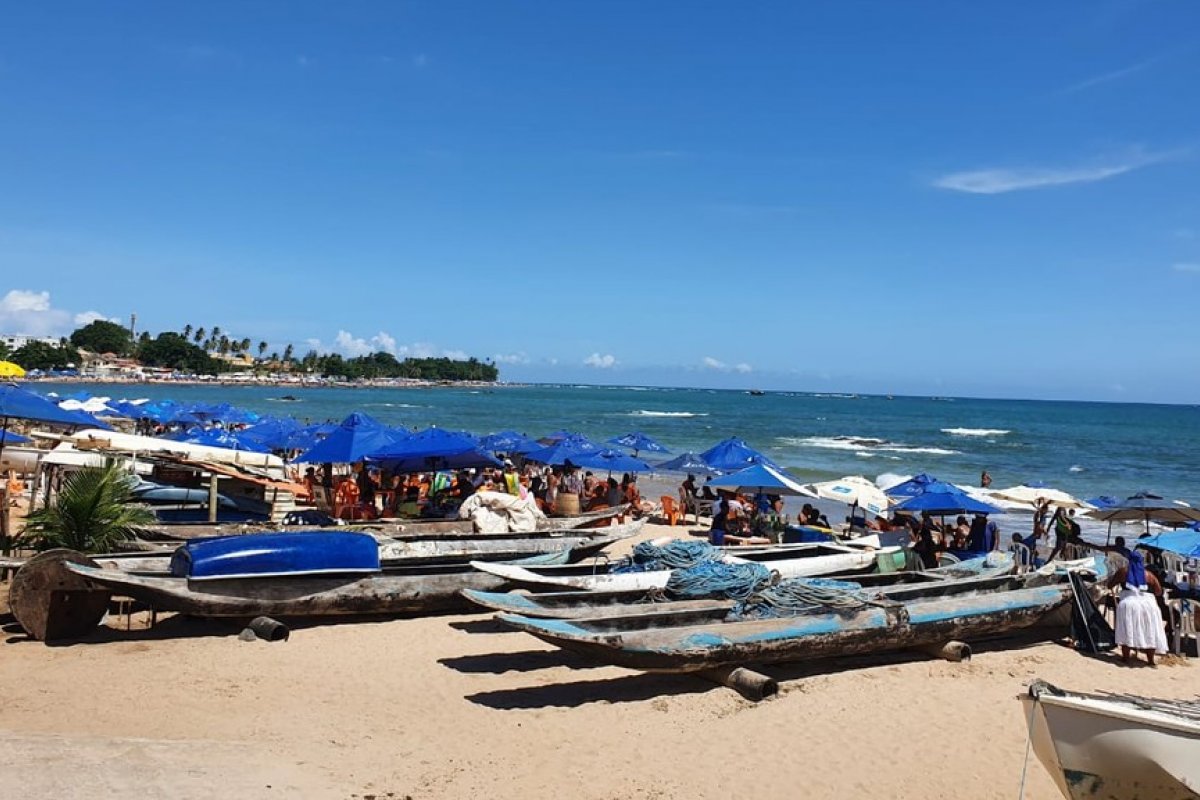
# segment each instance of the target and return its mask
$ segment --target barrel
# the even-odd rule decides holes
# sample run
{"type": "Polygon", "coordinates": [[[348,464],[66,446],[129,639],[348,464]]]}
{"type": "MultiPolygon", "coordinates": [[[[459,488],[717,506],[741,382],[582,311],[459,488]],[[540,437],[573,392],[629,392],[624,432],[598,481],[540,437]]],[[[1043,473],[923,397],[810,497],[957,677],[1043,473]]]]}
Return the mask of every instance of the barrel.
{"type": "Polygon", "coordinates": [[[579,498],[578,494],[574,493],[558,492],[555,507],[556,513],[563,516],[578,515],[581,511],[579,498]]]}

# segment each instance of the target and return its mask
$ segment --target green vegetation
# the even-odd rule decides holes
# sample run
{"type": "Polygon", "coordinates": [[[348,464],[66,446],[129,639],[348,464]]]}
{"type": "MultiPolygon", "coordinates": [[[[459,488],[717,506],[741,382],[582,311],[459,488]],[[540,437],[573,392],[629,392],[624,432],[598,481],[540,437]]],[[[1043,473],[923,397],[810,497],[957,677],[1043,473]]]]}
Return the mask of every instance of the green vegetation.
{"type": "Polygon", "coordinates": [[[494,364],[482,362],[474,358],[460,361],[443,358],[429,358],[398,360],[391,354],[380,352],[347,360],[338,354],[321,355],[310,350],[300,361],[300,365],[304,370],[333,377],[342,377],[348,379],[393,377],[429,380],[460,381],[494,381],[498,379],[499,370],[494,364]]]}
{"type": "Polygon", "coordinates": [[[137,353],[139,359],[145,366],[164,367],[195,374],[215,374],[229,369],[225,363],[213,358],[202,348],[189,342],[180,334],[172,332],[163,332],[153,339],[139,346],[137,353]]]}
{"type": "Polygon", "coordinates": [[[89,553],[111,552],[119,541],[131,538],[138,527],[147,525],[154,521],[154,514],[144,506],[132,503],[131,492],[137,480],[112,461],[103,467],[87,467],[70,474],[65,478],[61,489],[50,506],[31,512],[26,519],[23,536],[33,548],[40,550],[63,547],[89,553]]]}
{"type": "Polygon", "coordinates": [[[134,345],[130,330],[122,325],[106,320],[97,320],[72,332],[69,340],[72,345],[96,353],[112,353],[122,357],[133,353],[134,345]]]}
{"type": "Polygon", "coordinates": [[[10,360],[28,370],[59,370],[78,365],[80,356],[78,350],[63,339],[58,346],[38,341],[29,342],[12,353],[10,360]]]}

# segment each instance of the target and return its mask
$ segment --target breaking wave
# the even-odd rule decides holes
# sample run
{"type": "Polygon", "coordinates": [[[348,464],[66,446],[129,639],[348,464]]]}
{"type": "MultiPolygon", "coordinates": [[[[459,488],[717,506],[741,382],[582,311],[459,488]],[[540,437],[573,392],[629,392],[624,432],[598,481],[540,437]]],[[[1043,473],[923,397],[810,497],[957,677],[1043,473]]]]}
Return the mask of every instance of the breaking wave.
{"type": "Polygon", "coordinates": [[[1011,433],[1011,430],[1001,429],[973,428],[942,428],[941,432],[946,434],[955,436],[974,437],[1002,436],[1011,433]]]}
{"type": "Polygon", "coordinates": [[[890,453],[936,455],[958,455],[961,451],[947,448],[919,446],[868,437],[835,436],[833,437],[780,437],[780,441],[796,446],[848,451],[854,452],[860,456],[864,453],[890,453]]]}
{"type": "Polygon", "coordinates": [[[680,411],[635,410],[629,413],[629,416],[642,417],[674,417],[678,418],[697,417],[704,417],[709,415],[707,413],[680,411]]]}

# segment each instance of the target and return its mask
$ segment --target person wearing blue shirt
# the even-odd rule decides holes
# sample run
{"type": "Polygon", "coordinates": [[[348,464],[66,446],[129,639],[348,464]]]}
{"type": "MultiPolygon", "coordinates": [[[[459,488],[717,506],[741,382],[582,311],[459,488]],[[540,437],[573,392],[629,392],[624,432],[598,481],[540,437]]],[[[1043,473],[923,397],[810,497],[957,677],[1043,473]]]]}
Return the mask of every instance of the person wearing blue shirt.
{"type": "Polygon", "coordinates": [[[968,549],[973,552],[989,552],[996,548],[999,532],[995,523],[989,520],[986,514],[976,514],[972,522],[968,539],[968,549]]]}

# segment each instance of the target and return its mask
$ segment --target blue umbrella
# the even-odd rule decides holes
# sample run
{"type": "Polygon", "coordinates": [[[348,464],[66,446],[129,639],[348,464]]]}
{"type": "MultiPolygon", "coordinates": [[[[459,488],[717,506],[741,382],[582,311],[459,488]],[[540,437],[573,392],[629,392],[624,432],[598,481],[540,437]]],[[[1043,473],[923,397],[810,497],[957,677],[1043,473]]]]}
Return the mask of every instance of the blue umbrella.
{"type": "Polygon", "coordinates": [[[782,468],[767,457],[750,447],[742,440],[736,437],[731,437],[722,441],[700,454],[701,458],[712,468],[726,472],[735,472],[754,464],[765,464],[780,472],[782,468]]]}
{"type": "Polygon", "coordinates": [[[1200,558],[1200,531],[1189,528],[1187,529],[1163,532],[1149,538],[1139,539],[1137,543],[1137,547],[1148,547],[1175,553],[1188,558],[1200,558]]]}
{"type": "Polygon", "coordinates": [[[109,428],[92,416],[80,411],[70,411],[62,409],[54,402],[34,392],[24,389],[13,384],[0,386],[0,416],[4,421],[3,429],[7,429],[7,420],[12,419],[21,419],[59,425],[109,428]]]}
{"type": "Polygon", "coordinates": [[[926,512],[939,516],[970,513],[979,514],[998,514],[1004,512],[1000,509],[975,499],[953,485],[939,481],[933,481],[925,485],[924,491],[903,501],[894,508],[895,511],[926,512]]]}
{"type": "MultiPolygon", "coordinates": [[[[299,446],[291,444],[301,435],[301,424],[294,419],[287,417],[265,419],[250,427],[246,428],[239,432],[240,436],[260,443],[273,450],[294,449],[299,446]]],[[[310,447],[316,442],[305,439],[304,447],[310,447]]]]}
{"type": "Polygon", "coordinates": [[[216,428],[211,428],[206,430],[190,431],[187,436],[178,440],[182,442],[252,452],[265,453],[270,452],[271,448],[262,443],[236,433],[216,428]]]}
{"type": "Polygon", "coordinates": [[[604,449],[596,452],[583,454],[571,460],[577,465],[588,468],[606,470],[610,472],[650,472],[654,467],[642,460],[613,449],[604,449]]]}
{"type": "Polygon", "coordinates": [[[561,429],[538,439],[539,442],[548,446],[564,440],[584,436],[581,433],[569,431],[565,429],[561,429]]]}
{"type": "Polygon", "coordinates": [[[598,452],[601,448],[579,433],[563,439],[548,447],[525,454],[526,460],[551,465],[562,465],[569,461],[573,464],[578,464],[577,459],[582,456],[598,452]]]}
{"type": "Polygon", "coordinates": [[[363,460],[368,455],[395,443],[405,433],[386,427],[366,414],[355,412],[350,415],[324,439],[296,458],[295,461],[303,463],[351,463],[363,460]]]}
{"type": "Polygon", "coordinates": [[[524,435],[514,431],[508,430],[482,437],[480,441],[480,447],[488,451],[504,453],[518,453],[522,454],[543,448],[542,444],[524,435]]]}
{"type": "Polygon", "coordinates": [[[413,455],[383,458],[370,457],[372,461],[380,464],[394,473],[423,472],[445,470],[455,470],[473,467],[498,466],[502,463],[492,454],[477,448],[452,454],[423,456],[413,455]]]}
{"type": "Polygon", "coordinates": [[[925,473],[921,473],[899,484],[884,490],[885,494],[894,497],[908,498],[916,496],[924,492],[927,486],[936,483],[942,483],[941,481],[925,473]]]}
{"type": "Polygon", "coordinates": [[[768,464],[756,463],[742,470],[711,479],[707,484],[712,487],[734,489],[743,493],[754,493],[814,496],[782,471],[768,464]]]}
{"type": "Polygon", "coordinates": [[[672,459],[660,463],[656,466],[656,470],[710,476],[721,474],[721,471],[711,467],[696,453],[688,451],[672,459]]]}
{"type": "Polygon", "coordinates": [[[650,437],[640,432],[633,432],[607,440],[608,444],[614,444],[632,449],[635,455],[640,452],[655,453],[670,453],[669,450],[650,437]]]}
{"type": "Polygon", "coordinates": [[[1099,496],[1085,500],[1086,503],[1098,509],[1106,509],[1117,505],[1121,502],[1119,499],[1109,496],[1099,496]]]}
{"type": "Polygon", "coordinates": [[[0,430],[0,443],[7,444],[19,444],[31,441],[29,438],[6,430],[0,430]]]}
{"type": "Polygon", "coordinates": [[[448,430],[432,427],[387,444],[369,454],[372,460],[387,461],[408,458],[431,458],[451,456],[472,451],[479,450],[479,440],[465,432],[448,430]]]}

